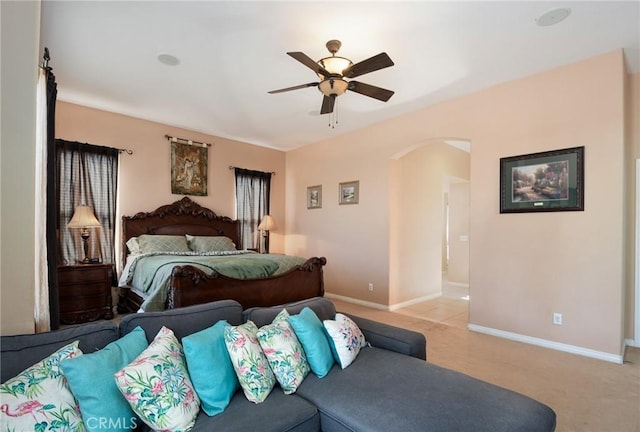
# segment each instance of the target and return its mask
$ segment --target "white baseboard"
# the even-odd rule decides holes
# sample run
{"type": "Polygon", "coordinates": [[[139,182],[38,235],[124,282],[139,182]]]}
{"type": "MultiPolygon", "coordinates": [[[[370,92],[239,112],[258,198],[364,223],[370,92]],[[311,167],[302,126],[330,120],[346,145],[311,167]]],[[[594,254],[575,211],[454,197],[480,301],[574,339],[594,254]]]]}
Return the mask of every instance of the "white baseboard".
{"type": "Polygon", "coordinates": [[[625,339],[625,342],[626,346],[630,346],[636,348],[640,348],[640,341],[632,339],[625,339]]]}
{"type": "Polygon", "coordinates": [[[441,296],[441,293],[437,293],[425,296],[407,301],[390,305],[385,305],[366,301],[358,299],[325,292],[325,297],[363,306],[386,311],[392,311],[437,298],[441,296]]]}
{"type": "Polygon", "coordinates": [[[449,285],[458,287],[469,288],[469,283],[454,282],[448,281],[447,280],[446,284],[449,285]]]}
{"type": "Polygon", "coordinates": [[[431,300],[441,297],[443,293],[434,293],[429,295],[423,296],[418,298],[403,302],[394,304],[389,306],[389,310],[392,311],[402,308],[412,306],[412,305],[431,300]]]}
{"type": "Polygon", "coordinates": [[[379,310],[389,311],[388,306],[380,304],[353,298],[325,292],[324,296],[330,299],[334,299],[343,301],[349,303],[355,304],[379,310]]]}
{"type": "Polygon", "coordinates": [[[623,356],[589,349],[572,345],[542,339],[505,331],[495,329],[472,324],[468,324],[469,330],[511,340],[561,351],[607,361],[619,364],[623,364],[623,356]]]}

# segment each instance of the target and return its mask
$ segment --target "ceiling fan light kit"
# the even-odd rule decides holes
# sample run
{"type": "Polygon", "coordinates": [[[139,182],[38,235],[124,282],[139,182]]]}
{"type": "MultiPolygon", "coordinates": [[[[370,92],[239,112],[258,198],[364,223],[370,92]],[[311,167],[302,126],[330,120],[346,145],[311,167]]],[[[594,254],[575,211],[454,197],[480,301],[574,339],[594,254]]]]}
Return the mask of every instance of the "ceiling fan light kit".
{"type": "Polygon", "coordinates": [[[323,100],[320,113],[324,114],[333,113],[336,97],[344,94],[347,90],[380,100],[384,102],[388,101],[394,92],[389,90],[355,81],[348,81],[344,78],[352,78],[395,65],[385,52],[355,64],[349,59],[335,55],[341,47],[341,42],[337,40],[330,40],[325,44],[332,56],[321,59],[316,62],[302,52],[288,52],[287,54],[314,71],[320,77],[320,82],[314,82],[271,91],[268,93],[272,94],[316,86],[323,95],[323,100]]]}

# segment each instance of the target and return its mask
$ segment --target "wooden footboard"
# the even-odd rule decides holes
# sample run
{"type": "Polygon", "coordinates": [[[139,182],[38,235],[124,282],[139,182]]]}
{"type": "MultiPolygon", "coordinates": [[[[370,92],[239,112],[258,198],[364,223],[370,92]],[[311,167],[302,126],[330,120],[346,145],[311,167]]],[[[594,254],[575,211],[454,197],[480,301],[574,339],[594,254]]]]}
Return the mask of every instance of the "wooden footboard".
{"type": "Polygon", "coordinates": [[[175,308],[225,299],[232,299],[237,301],[245,308],[257,306],[272,306],[324,295],[323,268],[327,260],[323,257],[314,257],[309,259],[304,263],[282,274],[266,278],[254,279],[238,279],[229,277],[216,273],[209,275],[192,266],[178,266],[173,269],[171,285],[167,302],[167,308],[175,308]]]}
{"type": "MultiPolygon", "coordinates": [[[[173,269],[166,306],[169,309],[227,299],[232,299],[237,301],[245,308],[257,306],[272,306],[324,295],[323,268],[327,260],[323,257],[312,257],[302,264],[280,275],[257,279],[238,279],[229,277],[216,273],[209,275],[192,266],[178,266],[173,269]]],[[[137,312],[144,300],[132,290],[124,286],[121,291],[118,307],[119,313],[137,312]]]]}

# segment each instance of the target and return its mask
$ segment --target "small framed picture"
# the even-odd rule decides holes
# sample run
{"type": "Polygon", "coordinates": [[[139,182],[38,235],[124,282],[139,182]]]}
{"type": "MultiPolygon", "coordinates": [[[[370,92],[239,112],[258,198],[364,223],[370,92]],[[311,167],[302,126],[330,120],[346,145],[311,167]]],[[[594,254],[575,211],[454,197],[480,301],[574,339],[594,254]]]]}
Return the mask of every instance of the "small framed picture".
{"type": "Polygon", "coordinates": [[[359,181],[351,181],[349,182],[344,182],[339,184],[339,205],[348,204],[358,204],[359,200],[359,181]]]}
{"type": "Polygon", "coordinates": [[[317,185],[315,186],[311,186],[307,187],[307,209],[317,209],[322,208],[322,185],[317,185]]]}
{"type": "Polygon", "coordinates": [[[566,211],[584,211],[584,146],[509,157],[500,158],[500,213],[535,212],[566,211]]]}

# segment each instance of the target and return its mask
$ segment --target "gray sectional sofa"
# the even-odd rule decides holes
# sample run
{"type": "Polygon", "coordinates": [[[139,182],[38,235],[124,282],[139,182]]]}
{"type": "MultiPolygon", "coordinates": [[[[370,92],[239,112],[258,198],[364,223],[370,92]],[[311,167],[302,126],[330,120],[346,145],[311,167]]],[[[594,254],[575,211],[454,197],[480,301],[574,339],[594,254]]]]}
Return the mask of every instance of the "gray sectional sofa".
{"type": "MultiPolygon", "coordinates": [[[[355,361],[344,370],[336,364],[328,375],[321,379],[310,373],[293,395],[285,395],[277,386],[263,403],[257,404],[248,401],[239,389],[223,414],[210,417],[201,411],[192,431],[263,431],[267,432],[304,431],[403,431],[473,431],[501,432],[555,431],[556,415],[551,408],[523,395],[426,362],[426,341],[423,334],[352,316],[371,346],[362,349],[355,361]]],[[[293,315],[307,305],[322,319],[333,319],[336,312],[333,304],[325,298],[317,298],[278,307],[243,309],[237,302],[228,300],[161,312],[134,314],[124,317],[118,326],[110,322],[94,323],[41,334],[1,337],[1,378],[3,382],[72,341],[79,340],[81,350],[86,353],[100,349],[139,326],[144,329],[148,340],[152,340],[162,326],[172,329],[179,339],[209,327],[220,320],[226,320],[234,326],[251,319],[258,327],[270,323],[283,306],[293,315]]]]}

